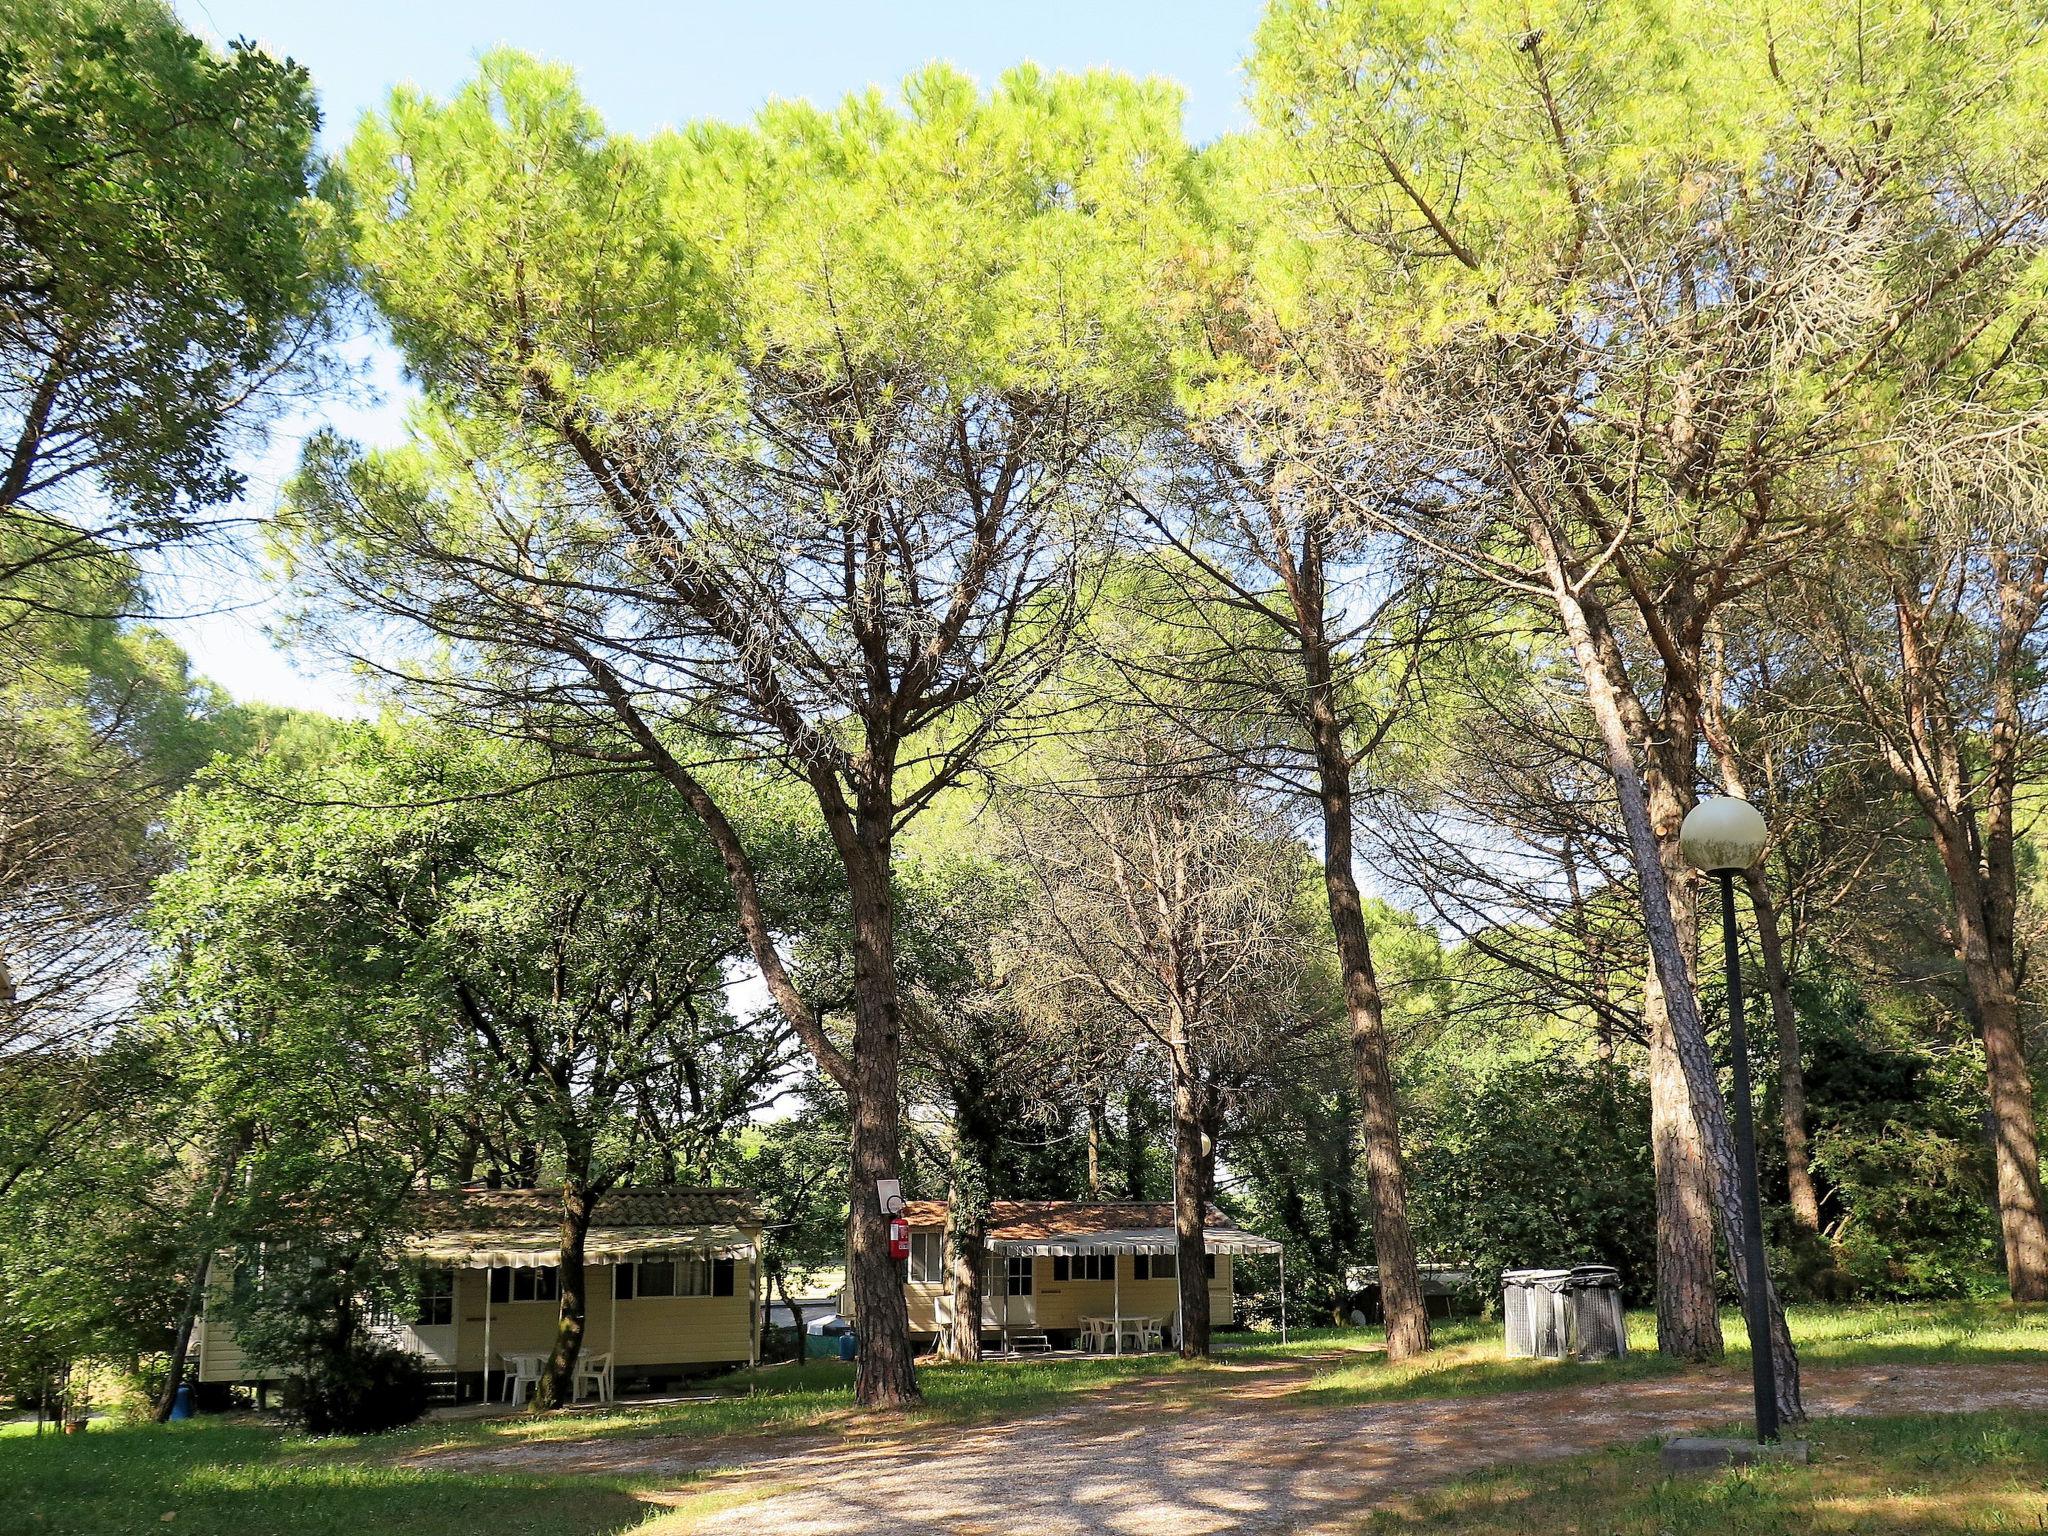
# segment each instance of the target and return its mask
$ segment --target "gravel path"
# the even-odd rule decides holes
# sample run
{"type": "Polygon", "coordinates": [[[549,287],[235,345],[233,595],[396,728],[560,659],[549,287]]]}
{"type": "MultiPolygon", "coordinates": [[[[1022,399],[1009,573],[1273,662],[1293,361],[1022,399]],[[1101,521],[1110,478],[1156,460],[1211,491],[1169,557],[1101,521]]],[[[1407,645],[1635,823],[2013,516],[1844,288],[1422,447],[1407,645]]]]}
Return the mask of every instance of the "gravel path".
{"type": "MultiPolygon", "coordinates": [[[[1336,1407],[1303,1406],[1299,1371],[1263,1371],[1195,1400],[1162,1397],[1156,1390],[1109,1390],[1057,1411],[976,1429],[923,1428],[868,1442],[812,1435],[708,1444],[671,1437],[515,1444],[442,1453],[433,1460],[482,1468],[647,1474],[716,1472],[710,1485],[730,1494],[758,1485],[762,1497],[722,1510],[713,1523],[783,1536],[854,1536],[915,1526],[958,1536],[1170,1536],[1344,1529],[1382,1499],[1494,1466],[1554,1458],[1746,1416],[1747,1378],[1699,1373],[1604,1386],[1336,1407]]],[[[2048,1365],[1808,1368],[1803,1381],[1809,1410],[1818,1416],[2005,1409],[2048,1412],[2048,1365]]]]}

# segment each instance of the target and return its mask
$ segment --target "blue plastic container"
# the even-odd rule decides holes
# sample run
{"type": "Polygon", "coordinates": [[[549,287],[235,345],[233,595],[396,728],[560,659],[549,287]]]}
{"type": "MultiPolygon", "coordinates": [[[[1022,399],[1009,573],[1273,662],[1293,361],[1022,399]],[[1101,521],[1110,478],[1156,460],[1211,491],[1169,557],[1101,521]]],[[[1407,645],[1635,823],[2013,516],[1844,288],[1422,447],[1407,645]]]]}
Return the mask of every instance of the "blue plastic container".
{"type": "Polygon", "coordinates": [[[171,1421],[190,1420],[194,1415],[194,1395],[192,1386],[187,1382],[179,1386],[175,1394],[169,1417],[171,1421]]]}

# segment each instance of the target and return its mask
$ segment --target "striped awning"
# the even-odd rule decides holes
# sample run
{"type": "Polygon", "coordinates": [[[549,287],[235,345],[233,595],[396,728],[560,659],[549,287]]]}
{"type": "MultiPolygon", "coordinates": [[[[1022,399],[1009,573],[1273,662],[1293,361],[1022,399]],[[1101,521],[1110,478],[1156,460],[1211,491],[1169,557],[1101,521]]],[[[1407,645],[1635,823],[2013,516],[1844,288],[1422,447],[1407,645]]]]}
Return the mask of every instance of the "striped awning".
{"type": "MultiPolygon", "coordinates": [[[[585,1262],[600,1264],[690,1257],[745,1258],[754,1252],[758,1235],[736,1226],[719,1224],[661,1228],[592,1226],[585,1240],[585,1262]]],[[[414,1262],[469,1268],[543,1268],[559,1262],[559,1234],[553,1231],[506,1231],[449,1229],[420,1234],[401,1243],[401,1254],[414,1262]]]]}
{"type": "MultiPolygon", "coordinates": [[[[1174,1227],[1165,1226],[991,1240],[989,1247],[997,1253],[1009,1255],[1090,1255],[1175,1253],[1180,1243],[1174,1227]]],[[[1283,1243],[1237,1228],[1210,1226],[1202,1234],[1207,1253],[1235,1255],[1271,1255],[1283,1252],[1283,1243]]]]}

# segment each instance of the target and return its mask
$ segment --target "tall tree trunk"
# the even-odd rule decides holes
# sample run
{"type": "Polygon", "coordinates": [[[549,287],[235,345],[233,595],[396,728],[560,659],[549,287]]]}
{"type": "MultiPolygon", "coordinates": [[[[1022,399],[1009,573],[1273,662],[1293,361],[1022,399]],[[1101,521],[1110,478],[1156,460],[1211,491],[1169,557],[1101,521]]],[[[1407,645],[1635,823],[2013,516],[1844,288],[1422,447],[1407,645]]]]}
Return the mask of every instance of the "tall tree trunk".
{"type": "Polygon", "coordinates": [[[251,1133],[244,1128],[227,1149],[225,1164],[211,1193],[195,1249],[193,1265],[170,1350],[164,1386],[151,1413],[155,1423],[167,1422],[175,1404],[177,1391],[183,1381],[193,1331],[203,1306],[212,1263],[220,1241],[219,1223],[241,1159],[251,1143],[251,1133]]]}
{"type": "Polygon", "coordinates": [[[2048,1301],[2048,1222],[2041,1181],[2034,1091],[2020,1030],[2016,980],[2009,949],[2001,955],[1988,913],[1990,901],[1961,819],[1946,814],[1929,817],[1951,891],[1957,951],[1984,1054],[1996,1180],[1996,1194],[2010,1295],[2015,1302],[2048,1301]]]}
{"type": "MultiPolygon", "coordinates": [[[[1656,1251],[1657,1273],[1656,1307],[1659,1351],[1679,1360],[1717,1360],[1724,1352],[1716,1279],[1713,1185],[1661,975],[1653,965],[1645,976],[1645,1022],[1649,1037],[1652,1131],[1657,1213],[1656,1251]]],[[[1681,792],[1667,773],[1652,772],[1644,785],[1650,820],[1659,855],[1659,879],[1671,909],[1681,955],[1690,958],[1697,938],[1693,903],[1685,898],[1677,833],[1692,796],[1681,792]]],[[[1689,968],[1684,982],[1688,998],[1693,995],[1689,968]]]]}
{"type": "Polygon", "coordinates": [[[1923,575],[1895,570],[1891,576],[1898,716],[1889,716],[1894,680],[1881,685],[1847,647],[1844,675],[1870,717],[1891,727],[1880,741],[1896,782],[1913,794],[1930,829],[1951,896],[1955,953],[1963,970],[1970,1011],[1984,1047],[1999,1218],[2010,1292],[2014,1301],[2048,1301],[2048,1203],[2043,1199],[2033,1087],[2019,1022],[2015,948],[2017,893],[2015,807],[2024,723],[2019,678],[2032,664],[2026,647],[2048,599],[2048,553],[2016,565],[2010,551],[1994,545],[1989,552],[1994,573],[1990,730],[1984,734],[1985,771],[1966,769],[1956,712],[1947,695],[1952,681],[1945,637],[1956,617],[1944,607],[1963,602],[1964,577],[1943,575],[1923,594],[1923,575]]]}
{"type": "Polygon", "coordinates": [[[1381,999],[1354,869],[1353,762],[1338,694],[1335,651],[1329,627],[1325,523],[1313,515],[1301,523],[1299,557],[1294,556],[1277,500],[1269,503],[1274,563],[1292,605],[1306,700],[1304,720],[1315,759],[1326,895],[1344,988],[1376,1255],[1385,1312],[1388,1358],[1399,1360],[1426,1351],[1431,1344],[1427,1307],[1408,1218],[1398,1110],[1381,999]]]}
{"type": "Polygon", "coordinates": [[[949,1199],[946,1230],[946,1256],[951,1316],[947,1338],[943,1342],[948,1359],[974,1363],[982,1360],[983,1257],[986,1246],[986,1204],[979,1192],[966,1192],[956,1189],[949,1199]]]}
{"type": "Polygon", "coordinates": [[[1340,741],[1332,730],[1318,744],[1325,889],[1344,986],[1354,1079],[1358,1096],[1375,1251],[1382,1290],[1388,1357],[1397,1361],[1426,1351],[1431,1343],[1427,1307],[1408,1218],[1397,1105],[1381,999],[1353,866],[1353,834],[1350,769],[1340,741]]]}
{"type": "Polygon", "coordinates": [[[1781,1137],[1786,1157],[1789,1205],[1798,1228],[1810,1235],[1818,1235],[1821,1226],[1817,1194],[1812,1175],[1802,1056],[1796,1013],[1792,1003],[1776,904],[1763,873],[1752,869],[1746,878],[1757,923],[1765,977],[1775,1029],[1781,1137]]]}
{"type": "MultiPolygon", "coordinates": [[[[1548,526],[1532,511],[1529,528],[1532,543],[1543,562],[1562,627],[1575,655],[1620,807],[1632,859],[1641,888],[1645,928],[1653,963],[1663,982],[1673,1036],[1711,1169],[1723,1236],[1731,1255],[1742,1253],[1746,1230],[1733,1138],[1689,974],[1642,779],[1629,738],[1619,694],[1591,630],[1584,602],[1566,573],[1548,526]]],[[[1804,1419],[1797,1358],[1775,1289],[1768,1281],[1758,1311],[1764,1321],[1775,1368],[1777,1406],[1781,1422],[1796,1423],[1804,1419]]],[[[1748,1284],[1745,1265],[1732,1265],[1746,1297],[1748,1284]]]]}
{"type": "Polygon", "coordinates": [[[1973,982],[1991,1106],[1999,1213],[2011,1298],[2018,1303],[2048,1301],[2048,1231],[2040,1173],[2034,1091],[2019,1028],[2014,994],[2005,977],[1995,975],[1973,982]]]}
{"type": "MultiPolygon", "coordinates": [[[[1801,1047],[1776,905],[1764,872],[1752,868],[1745,876],[1758,929],[1766,988],[1775,1027],[1780,1131],[1787,1167],[1788,1203],[1797,1226],[1808,1236],[1819,1235],[1820,1223],[1817,1194],[1812,1177],[1801,1047]]],[[[1714,638],[1713,680],[1706,694],[1708,736],[1727,793],[1748,799],[1742,765],[1728,733],[1724,702],[1726,693],[1725,638],[1717,629],[1714,638]]]]}
{"type": "Polygon", "coordinates": [[[1106,1104],[1100,1092],[1091,1092],[1086,1100],[1087,1128],[1087,1187],[1089,1200],[1102,1199],[1103,1173],[1102,1164],[1103,1144],[1106,1127],[1106,1104]]]}
{"type": "Polygon", "coordinates": [[[1175,1060],[1173,1090],[1174,1170],[1174,1210],[1177,1246],[1178,1293],[1181,1319],[1180,1354],[1185,1358],[1205,1358],[1210,1352],[1211,1322],[1205,1258],[1205,1213],[1203,1201],[1203,1135],[1198,1093],[1184,1064],[1175,1060]]]}
{"type": "Polygon", "coordinates": [[[542,1410],[570,1405],[573,1401],[573,1378],[584,1340],[587,1312],[585,1245],[594,1203],[585,1172],[565,1180],[558,1247],[559,1296],[556,1335],[549,1359],[535,1391],[534,1406],[542,1410]]]}
{"type": "Polygon", "coordinates": [[[896,986],[893,894],[890,882],[890,812],[883,808],[862,810],[858,830],[859,847],[846,859],[853,928],[854,1025],[850,1088],[848,1266],[859,1334],[855,1378],[856,1402],[864,1407],[904,1407],[920,1399],[908,1326],[905,1292],[887,1246],[887,1217],[880,1204],[876,1181],[900,1177],[900,1075],[901,1031],[896,986]]]}

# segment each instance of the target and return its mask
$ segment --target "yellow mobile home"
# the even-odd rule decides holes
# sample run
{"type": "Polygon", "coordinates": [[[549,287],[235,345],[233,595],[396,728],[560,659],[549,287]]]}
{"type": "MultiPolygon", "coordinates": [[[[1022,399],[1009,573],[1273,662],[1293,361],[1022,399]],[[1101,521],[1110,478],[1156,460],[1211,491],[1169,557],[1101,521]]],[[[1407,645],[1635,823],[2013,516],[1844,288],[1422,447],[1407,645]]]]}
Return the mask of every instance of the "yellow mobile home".
{"type": "MultiPolygon", "coordinates": [[[[1157,1202],[995,1201],[989,1213],[983,1262],[982,1329],[1010,1346],[1077,1347],[1117,1351],[1174,1344],[1179,1334],[1178,1244],[1171,1205],[1157,1202]]],[[[946,1201],[908,1201],[902,1212],[910,1228],[911,1252],[904,1269],[910,1333],[928,1341],[950,1326],[950,1297],[945,1268],[946,1201]]],[[[1233,1260],[1245,1255],[1280,1255],[1282,1244],[1234,1226],[1213,1206],[1207,1211],[1204,1245],[1211,1318],[1226,1327],[1234,1312],[1233,1260]]]]}
{"type": "MultiPolygon", "coordinates": [[[[734,1189],[647,1186],[615,1189],[596,1202],[586,1240],[585,1356],[608,1357],[609,1381],[658,1381],[758,1360],[761,1221],[751,1196],[734,1189]]],[[[420,1195],[416,1231],[401,1244],[401,1254],[419,1270],[416,1310],[378,1325],[387,1339],[422,1356],[432,1374],[452,1379],[458,1400],[501,1393],[520,1363],[552,1348],[559,1310],[558,1245],[563,1210],[559,1191],[473,1189],[420,1195]]],[[[209,1317],[200,1327],[195,1349],[200,1383],[261,1383],[264,1373],[243,1355],[224,1321],[209,1317]]],[[[209,1313],[235,1280],[222,1265],[209,1313]]]]}

